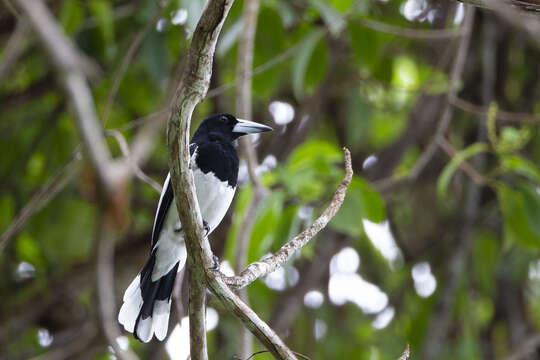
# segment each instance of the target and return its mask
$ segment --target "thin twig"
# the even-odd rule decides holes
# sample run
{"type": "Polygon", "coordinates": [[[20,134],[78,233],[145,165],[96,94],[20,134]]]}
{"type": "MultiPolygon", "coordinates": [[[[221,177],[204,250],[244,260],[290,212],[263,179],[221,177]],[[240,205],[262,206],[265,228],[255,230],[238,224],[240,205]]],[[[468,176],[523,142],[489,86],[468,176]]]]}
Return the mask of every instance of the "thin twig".
{"type": "Polygon", "coordinates": [[[114,130],[108,130],[105,134],[113,137],[117,142],[122,153],[131,167],[134,174],[142,181],[146,183],[156,190],[160,194],[162,190],[162,186],[150,177],[144,173],[138,165],[132,158],[129,147],[126,140],[122,134],[118,131],[114,130]]]}
{"type": "MultiPolygon", "coordinates": [[[[473,232],[480,209],[482,184],[478,184],[474,181],[468,181],[461,212],[462,216],[462,223],[457,232],[456,241],[454,245],[454,251],[448,263],[446,280],[440,290],[435,313],[428,326],[429,337],[425,341],[422,351],[422,358],[434,359],[440,351],[441,345],[445,340],[451,325],[452,314],[461,278],[468,263],[474,238],[473,232]]],[[[482,59],[482,97],[485,104],[490,104],[495,96],[494,92],[496,71],[496,48],[495,25],[488,16],[482,23],[482,45],[481,49],[482,59]]],[[[482,117],[478,122],[477,129],[477,142],[483,142],[487,141],[486,118],[482,117]]],[[[471,160],[472,166],[480,172],[484,171],[486,163],[486,154],[480,154],[471,160]]]]}
{"type": "MultiPolygon", "coordinates": [[[[269,351],[267,350],[260,350],[262,351],[258,351],[252,354],[247,358],[244,360],[249,360],[253,358],[257,355],[259,355],[265,353],[269,353],[269,351]]],[[[294,354],[303,359],[308,360],[312,360],[307,356],[297,352],[294,352],[294,354]]]]}
{"type": "Polygon", "coordinates": [[[114,285],[114,251],[115,235],[114,224],[109,217],[113,216],[108,209],[102,209],[98,222],[97,237],[98,250],[96,262],[96,287],[98,294],[101,322],[105,334],[116,355],[123,360],[135,360],[139,358],[129,349],[125,350],[121,349],[116,340],[121,334],[120,330],[116,322],[116,313],[114,285]]]}
{"type": "Polygon", "coordinates": [[[453,115],[453,110],[450,104],[450,99],[456,96],[464,68],[467,55],[470,44],[474,19],[474,7],[466,6],[465,13],[465,19],[463,23],[463,34],[457,52],[450,77],[449,91],[447,95],[448,102],[445,106],[435,132],[430,142],[424,151],[420,156],[411,170],[406,176],[399,178],[384,179],[375,184],[380,191],[386,191],[399,183],[409,183],[415,181],[436,154],[438,147],[438,138],[443,137],[449,126],[453,115]]]}
{"type": "Polygon", "coordinates": [[[30,358],[29,360],[61,360],[73,358],[74,354],[78,353],[82,350],[88,347],[89,344],[95,339],[97,332],[96,326],[92,323],[88,323],[81,327],[77,326],[76,329],[72,329],[66,330],[71,332],[72,336],[63,343],[57,343],[57,339],[56,335],[51,347],[47,352],[38,356],[30,358]]]}
{"type": "MultiPolygon", "coordinates": [[[[260,4],[259,0],[245,0],[243,10],[243,30],[240,36],[238,50],[236,111],[238,117],[252,120],[252,84],[251,84],[256,26],[260,4]]],[[[244,159],[246,160],[249,178],[254,187],[254,195],[243,218],[235,246],[235,271],[239,272],[244,268],[247,262],[247,254],[251,232],[256,218],[256,214],[263,201],[265,191],[255,171],[258,165],[257,154],[250,137],[246,136],[240,139],[240,146],[244,159]]],[[[252,345],[252,335],[247,328],[240,324],[238,350],[238,356],[243,359],[251,353],[252,345]]],[[[249,306],[249,297],[246,289],[241,289],[239,293],[241,299],[249,306]]]]}
{"type": "MultiPolygon", "coordinates": [[[[478,185],[484,185],[489,183],[488,179],[477,171],[468,161],[464,160],[459,164],[459,168],[465,173],[478,185]]],[[[445,137],[440,137],[437,139],[437,143],[451,159],[456,155],[456,150],[453,146],[445,137]]]]}
{"type": "Polygon", "coordinates": [[[97,116],[93,98],[84,73],[82,69],[84,65],[75,47],[63,32],[54,18],[43,2],[38,0],[16,0],[17,4],[24,12],[56,69],[61,82],[67,95],[71,100],[76,112],[76,123],[86,151],[99,180],[99,192],[102,210],[99,216],[99,226],[97,230],[98,248],[98,255],[96,264],[97,272],[97,289],[100,306],[100,314],[105,335],[109,343],[115,350],[117,356],[124,360],[134,360],[138,357],[130,350],[122,351],[115,340],[121,333],[115,320],[114,277],[114,241],[115,231],[123,226],[127,201],[125,196],[124,186],[131,174],[129,165],[123,161],[115,162],[112,158],[108,148],[97,116]]]}
{"type": "MultiPolygon", "coordinates": [[[[493,11],[503,19],[512,25],[524,31],[529,37],[529,38],[536,47],[540,47],[540,37],[537,35],[540,34],[540,22],[538,16],[529,16],[524,11],[520,11],[517,7],[513,5],[518,3],[517,1],[499,0],[478,0],[470,1],[469,2],[473,3],[477,6],[481,6],[489,9],[493,11]]],[[[540,4],[529,4],[527,9],[533,9],[536,11],[535,15],[537,15],[540,8],[540,4]]],[[[520,4],[524,4],[523,0],[520,4]]]]}
{"type": "Polygon", "coordinates": [[[509,356],[504,359],[506,360],[519,360],[531,358],[531,354],[535,354],[537,350],[540,346],[540,334],[534,334],[524,340],[520,345],[516,347],[516,351],[509,356]]]}
{"type": "Polygon", "coordinates": [[[424,40],[440,40],[454,38],[463,35],[463,28],[437,29],[420,29],[406,28],[392,25],[366,18],[357,18],[351,21],[357,22],[366,27],[375,31],[402,37],[424,40]]]}
{"type": "Polygon", "coordinates": [[[274,255],[264,260],[256,262],[251,264],[237,276],[230,277],[222,276],[223,280],[229,285],[236,288],[242,288],[248,285],[260,277],[269,274],[285,264],[295,252],[307,244],[319,231],[325,227],[338,211],[344,201],[347,189],[352,179],[353,172],[351,162],[350,152],[347,148],[343,148],[345,156],[345,177],[338,187],[329,206],[324,211],[308,228],[282,246],[280,250],[274,255]]]}
{"type": "MultiPolygon", "coordinates": [[[[500,121],[530,123],[540,123],[540,116],[529,113],[515,112],[511,112],[499,109],[497,109],[496,119],[500,121]]],[[[487,116],[489,107],[475,104],[463,99],[456,95],[454,95],[449,97],[449,102],[455,107],[467,112],[474,114],[474,115],[487,116]]]]}
{"type": "Polygon", "coordinates": [[[18,21],[14,31],[10,37],[3,51],[1,60],[0,65],[0,83],[2,83],[4,79],[10,72],[13,67],[26,48],[27,46],[27,40],[26,38],[29,30],[27,22],[23,19],[18,21]]]}
{"type": "Polygon", "coordinates": [[[401,355],[397,360],[408,360],[410,356],[410,348],[409,344],[407,344],[405,349],[401,355]]]}

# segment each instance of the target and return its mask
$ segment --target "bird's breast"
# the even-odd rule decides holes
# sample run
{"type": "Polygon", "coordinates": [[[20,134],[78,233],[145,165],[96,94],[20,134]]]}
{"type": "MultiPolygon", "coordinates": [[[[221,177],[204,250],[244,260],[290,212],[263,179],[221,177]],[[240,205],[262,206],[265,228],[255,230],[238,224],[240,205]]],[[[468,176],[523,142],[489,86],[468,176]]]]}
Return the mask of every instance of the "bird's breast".
{"type": "Polygon", "coordinates": [[[208,224],[211,232],[217,227],[225,215],[232,201],[236,188],[229,185],[228,181],[222,181],[211,172],[206,173],[195,167],[193,173],[195,186],[202,217],[208,224]]]}

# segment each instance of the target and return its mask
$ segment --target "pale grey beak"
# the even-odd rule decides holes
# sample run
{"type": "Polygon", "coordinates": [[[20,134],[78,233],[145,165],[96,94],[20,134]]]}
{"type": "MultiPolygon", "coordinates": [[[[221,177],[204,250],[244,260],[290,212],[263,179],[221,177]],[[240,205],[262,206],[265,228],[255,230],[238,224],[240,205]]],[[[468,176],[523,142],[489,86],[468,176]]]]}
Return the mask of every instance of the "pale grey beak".
{"type": "Polygon", "coordinates": [[[273,130],[271,127],[254,122],[246,120],[240,119],[236,119],[238,120],[238,122],[234,127],[232,131],[235,133],[250,134],[264,132],[273,130]]]}

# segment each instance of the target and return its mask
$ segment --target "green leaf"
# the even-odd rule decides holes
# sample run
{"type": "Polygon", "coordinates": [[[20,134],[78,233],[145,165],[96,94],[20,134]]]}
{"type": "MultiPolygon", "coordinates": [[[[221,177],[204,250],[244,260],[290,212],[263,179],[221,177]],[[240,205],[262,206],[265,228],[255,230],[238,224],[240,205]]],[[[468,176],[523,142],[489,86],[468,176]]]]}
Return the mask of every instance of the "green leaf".
{"type": "Polygon", "coordinates": [[[497,193],[501,210],[504,220],[505,232],[514,239],[518,241],[522,245],[526,247],[539,248],[540,246],[540,237],[531,227],[529,218],[537,210],[535,204],[528,204],[527,206],[532,208],[526,210],[525,202],[523,194],[505,185],[499,185],[497,188],[497,193]],[[530,215],[526,215],[528,211],[530,215]]]}
{"type": "Polygon", "coordinates": [[[492,146],[492,147],[496,148],[499,142],[496,130],[496,117],[498,110],[498,106],[496,102],[492,102],[489,107],[487,116],[487,120],[486,125],[488,138],[492,146]]]}
{"type": "Polygon", "coordinates": [[[481,288],[491,294],[494,289],[494,284],[493,279],[495,275],[496,267],[499,257],[499,239],[495,234],[488,232],[481,232],[475,237],[475,241],[473,243],[473,265],[475,270],[474,273],[477,280],[481,288]]]}
{"type": "Polygon", "coordinates": [[[297,148],[290,156],[286,164],[277,168],[276,173],[279,181],[284,185],[288,192],[301,200],[306,202],[315,201],[327,193],[328,185],[336,181],[341,175],[341,170],[333,164],[342,161],[343,156],[340,150],[334,145],[327,142],[319,141],[308,141],[297,148]]]}
{"type": "Polygon", "coordinates": [[[3,233],[7,227],[13,219],[14,215],[15,207],[13,199],[8,196],[4,196],[0,201],[0,233],[3,233]]]}
{"type": "Polygon", "coordinates": [[[353,0],[330,0],[330,4],[338,11],[341,12],[346,12],[350,10],[353,5],[353,3],[355,7],[358,4],[354,4],[356,2],[353,0]]]}
{"type": "Polygon", "coordinates": [[[526,145],[530,138],[530,133],[529,129],[525,127],[518,129],[508,126],[503,128],[501,132],[500,139],[495,150],[499,153],[504,154],[512,153],[521,149],[526,145]]]}
{"type": "Polygon", "coordinates": [[[393,62],[393,71],[392,84],[396,86],[399,89],[403,89],[412,90],[418,88],[420,79],[418,67],[412,57],[408,56],[400,56],[395,58],[393,62]]]}
{"type": "Polygon", "coordinates": [[[73,34],[77,32],[81,27],[83,23],[84,19],[84,13],[79,1],[77,0],[67,0],[62,2],[60,13],[60,22],[64,30],[68,34],[73,34]]]}
{"type": "Polygon", "coordinates": [[[386,218],[384,202],[378,192],[372,188],[366,180],[355,176],[350,185],[344,202],[340,210],[332,220],[329,225],[336,230],[355,236],[357,236],[363,233],[362,219],[366,219],[376,223],[380,223],[386,218]]]}
{"type": "Polygon", "coordinates": [[[273,191],[265,200],[258,212],[256,221],[253,228],[249,244],[248,257],[249,262],[257,261],[270,250],[275,238],[275,232],[283,209],[284,195],[282,191],[273,191]]]}
{"type": "MultiPolygon", "coordinates": [[[[321,29],[317,29],[310,32],[303,40],[294,59],[293,66],[292,82],[294,94],[298,98],[302,98],[305,91],[305,80],[308,73],[310,78],[317,77],[317,74],[308,71],[309,66],[317,45],[319,41],[324,33],[321,29]]],[[[326,59],[324,59],[325,63],[326,59]]]]}
{"type": "Polygon", "coordinates": [[[502,170],[508,172],[513,172],[520,175],[524,176],[540,185],[540,172],[535,164],[524,158],[520,156],[514,155],[505,155],[500,158],[502,170]]]}
{"type": "Polygon", "coordinates": [[[523,196],[525,213],[529,226],[540,240],[540,195],[537,190],[537,189],[527,184],[523,184],[521,187],[521,191],[523,196]]]}
{"type": "Polygon", "coordinates": [[[113,57],[116,50],[114,42],[114,17],[110,2],[102,0],[93,0],[89,2],[89,7],[93,15],[96,19],[98,23],[98,27],[103,43],[104,55],[109,58],[113,57]]]}
{"type": "Polygon", "coordinates": [[[289,27],[293,26],[296,19],[296,15],[294,10],[292,6],[288,1],[284,0],[279,0],[276,7],[279,14],[285,27],[289,27]]]}
{"type": "Polygon", "coordinates": [[[370,73],[375,74],[385,72],[386,75],[381,77],[385,80],[389,80],[391,77],[392,62],[380,52],[383,48],[393,37],[389,35],[380,33],[367,28],[358,22],[350,21],[347,26],[352,48],[357,61],[366,66],[370,73]]]}
{"type": "MultiPolygon", "coordinates": [[[[262,5],[259,15],[257,29],[255,36],[254,63],[254,68],[259,66],[276,57],[276,54],[280,54],[288,48],[287,37],[285,33],[280,15],[276,10],[262,5]]],[[[254,95],[265,98],[266,99],[273,95],[278,87],[282,85],[283,80],[282,78],[289,68],[289,63],[285,62],[272,67],[266,71],[256,75],[252,83],[254,95]]]]}
{"type": "Polygon", "coordinates": [[[310,3],[319,13],[328,27],[331,33],[334,37],[339,35],[342,30],[345,26],[345,21],[340,13],[335,10],[328,2],[320,0],[311,0],[310,3]]]}
{"type": "Polygon", "coordinates": [[[27,233],[23,233],[17,237],[16,244],[17,255],[19,260],[28,262],[35,266],[43,266],[43,258],[34,238],[27,233]]]}
{"type": "Polygon", "coordinates": [[[439,197],[443,198],[446,196],[449,183],[453,175],[463,161],[464,161],[471,157],[480,153],[488,151],[488,146],[484,143],[476,143],[471,145],[463,150],[456,153],[452,159],[446,166],[439,177],[437,185],[437,192],[439,197]]]}
{"type": "Polygon", "coordinates": [[[346,118],[347,128],[346,137],[348,145],[353,152],[362,149],[369,140],[370,129],[371,125],[372,107],[363,99],[358,97],[358,92],[353,92],[348,96],[347,103],[348,109],[346,118]]]}
{"type": "Polygon", "coordinates": [[[289,157],[288,162],[288,166],[293,170],[302,170],[311,166],[316,157],[322,157],[327,163],[335,163],[341,161],[343,157],[342,153],[336,145],[325,141],[315,140],[305,142],[296,148],[289,157]]]}

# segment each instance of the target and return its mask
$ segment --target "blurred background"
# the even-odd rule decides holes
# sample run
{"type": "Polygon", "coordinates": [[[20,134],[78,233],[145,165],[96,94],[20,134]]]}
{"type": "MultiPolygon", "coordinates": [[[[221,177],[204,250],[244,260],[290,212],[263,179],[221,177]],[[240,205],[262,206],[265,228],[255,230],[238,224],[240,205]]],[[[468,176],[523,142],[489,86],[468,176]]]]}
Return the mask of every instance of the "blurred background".
{"type": "MultiPolygon", "coordinates": [[[[303,1],[261,0],[253,50],[252,119],[274,127],[275,132],[251,139],[258,158],[253,171],[269,194],[261,198],[250,182],[247,165],[242,160],[236,199],[223,222],[210,239],[226,273],[237,267],[238,240],[246,231],[245,215],[258,197],[247,253],[249,263],[274,251],[304,228],[325,209],[344,174],[342,145],[351,149],[355,175],[340,213],[285,267],[248,287],[250,306],[278,332],[292,349],[313,359],[396,359],[409,343],[413,359],[538,359],[540,355],[540,139],[540,31],[538,1],[477,1],[477,7],[451,0],[307,0],[303,1]]],[[[118,158],[133,156],[140,167],[127,187],[127,213],[109,256],[115,293],[98,300],[97,280],[104,261],[100,247],[100,209],[95,176],[81,149],[74,111],[37,36],[10,0],[0,3],[0,233],[0,359],[115,359],[113,344],[143,359],[186,359],[188,355],[187,321],[181,305],[173,308],[167,341],[142,344],[117,328],[115,311],[104,317],[98,304],[108,301],[117,310],[123,291],[139,270],[149,252],[152,223],[161,185],[168,171],[165,129],[169,102],[178,83],[189,42],[205,2],[201,0],[54,0],[45,3],[80,54],[111,152],[118,158]]],[[[244,1],[235,1],[218,42],[210,91],[193,116],[192,131],[206,115],[218,112],[236,113],[239,49],[244,1]]],[[[240,324],[210,295],[207,314],[209,356],[213,359],[232,359],[240,347],[240,324]]],[[[251,352],[263,349],[255,340],[251,352]]],[[[254,358],[271,359],[267,353],[254,358]]]]}

